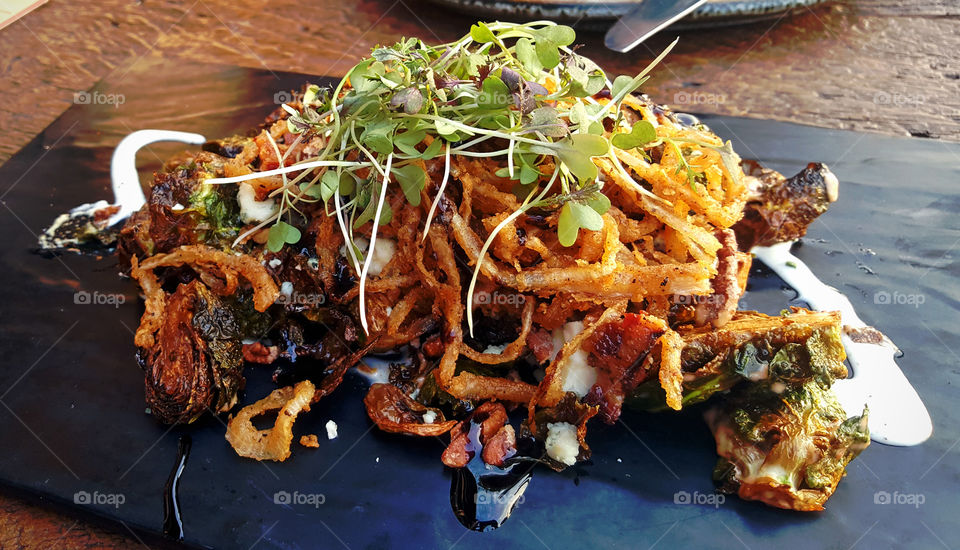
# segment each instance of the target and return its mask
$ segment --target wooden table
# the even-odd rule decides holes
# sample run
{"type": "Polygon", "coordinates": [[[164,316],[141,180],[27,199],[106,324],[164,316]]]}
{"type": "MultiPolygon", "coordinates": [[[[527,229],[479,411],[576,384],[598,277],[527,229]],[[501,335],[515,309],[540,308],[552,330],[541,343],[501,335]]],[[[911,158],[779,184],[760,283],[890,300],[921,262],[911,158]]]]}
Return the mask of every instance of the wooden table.
{"type": "MultiPolygon", "coordinates": [[[[960,141],[960,6],[948,0],[921,0],[905,5],[889,0],[855,0],[742,26],[681,33],[681,42],[644,89],[657,100],[690,111],[775,119],[829,127],[960,141]]],[[[0,162],[4,161],[70,106],[76,94],[140,58],[228,64],[326,75],[341,75],[376,43],[391,43],[402,36],[417,36],[430,41],[449,41],[464,33],[473,19],[414,0],[380,0],[295,2],[287,0],[179,1],[104,0],[84,5],[54,0],[0,32],[0,162]]],[[[107,530],[10,495],[0,495],[0,548],[127,548],[141,543],[132,532],[107,530]]],[[[585,51],[611,73],[634,73],[675,35],[668,33],[626,55],[605,51],[599,34],[581,33],[585,51]]]]}

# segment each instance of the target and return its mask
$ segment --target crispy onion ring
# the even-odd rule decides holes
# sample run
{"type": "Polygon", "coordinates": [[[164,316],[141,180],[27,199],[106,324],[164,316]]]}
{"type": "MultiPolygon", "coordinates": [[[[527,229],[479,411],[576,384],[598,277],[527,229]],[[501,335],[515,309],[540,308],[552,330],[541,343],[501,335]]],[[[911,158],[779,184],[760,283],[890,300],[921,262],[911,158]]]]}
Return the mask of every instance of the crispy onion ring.
{"type": "Polygon", "coordinates": [[[517,338],[508,344],[501,354],[484,353],[478,352],[465,343],[461,344],[460,352],[464,355],[472,360],[482,364],[495,365],[517,360],[526,349],[526,342],[531,330],[536,301],[532,298],[526,297],[522,315],[522,323],[520,332],[517,338]]]}
{"type": "Polygon", "coordinates": [[[309,380],[305,380],[294,386],[289,386],[275,390],[266,397],[242,409],[229,420],[226,433],[226,439],[237,453],[241,456],[258,460],[284,461],[291,455],[290,447],[293,439],[292,428],[297,415],[302,411],[308,411],[316,389],[309,380]],[[265,430],[258,430],[252,423],[252,418],[277,410],[277,420],[272,428],[265,430]]]}

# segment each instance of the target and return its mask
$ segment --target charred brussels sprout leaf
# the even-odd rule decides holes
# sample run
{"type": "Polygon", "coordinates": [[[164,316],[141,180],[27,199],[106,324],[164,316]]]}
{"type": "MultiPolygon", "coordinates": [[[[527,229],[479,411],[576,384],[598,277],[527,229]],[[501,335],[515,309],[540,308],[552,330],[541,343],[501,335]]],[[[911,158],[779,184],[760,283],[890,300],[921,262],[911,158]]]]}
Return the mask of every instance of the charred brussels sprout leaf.
{"type": "Polygon", "coordinates": [[[235,237],[241,224],[239,220],[239,206],[235,198],[228,196],[225,191],[226,187],[209,184],[201,183],[198,188],[190,197],[190,208],[194,211],[198,218],[196,226],[198,231],[202,232],[201,241],[208,241],[223,238],[235,237]]]}

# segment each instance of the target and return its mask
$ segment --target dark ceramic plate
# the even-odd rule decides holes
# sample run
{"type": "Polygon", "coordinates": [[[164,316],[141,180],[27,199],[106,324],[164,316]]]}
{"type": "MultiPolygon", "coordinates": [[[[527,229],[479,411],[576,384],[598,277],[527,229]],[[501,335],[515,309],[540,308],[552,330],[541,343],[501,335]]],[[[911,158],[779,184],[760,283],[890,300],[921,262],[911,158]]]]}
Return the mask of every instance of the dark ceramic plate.
{"type": "MultiPolygon", "coordinates": [[[[626,413],[618,426],[595,425],[588,436],[595,458],[561,475],[538,468],[521,504],[501,529],[482,533],[468,532],[456,521],[449,504],[450,475],[438,461],[443,442],[384,434],[372,428],[361,403],[367,382],[356,375],[297,422],[295,433],[321,433],[320,449],[295,448],[288,462],[263,464],[238,458],[224,440],[223,421],[208,417],[188,427],[167,428],[143,412],[142,377],[133,359],[132,333],[142,310],[134,284],[118,277],[114,259],[69,255],[51,259],[32,253],[37,233],[60,212],[94,199],[109,199],[108,161],[114,144],[133,129],[156,127],[225,135],[250,126],[275,106],[271,94],[318,78],[248,69],[144,63],[92,91],[117,101],[74,106],[0,169],[0,274],[0,488],[133,529],[151,546],[159,540],[163,514],[163,487],[175,463],[179,436],[189,433],[194,443],[181,480],[180,500],[187,544],[228,548],[545,547],[648,548],[937,548],[958,541],[960,418],[957,408],[960,285],[955,248],[960,240],[958,182],[960,146],[921,139],[891,138],[741,118],[703,117],[719,134],[732,138],[739,152],[792,175],[812,159],[828,162],[842,182],[840,201],[814,225],[796,252],[824,281],[846,292],[865,321],[879,327],[906,351],[899,362],[927,405],[935,423],[934,437],[920,447],[902,448],[873,445],[856,460],[823,514],[792,513],[730,498],[719,504],[712,496],[713,441],[697,409],[669,415],[626,413]],[[329,418],[339,424],[339,437],[329,442],[323,436],[329,418]],[[876,300],[877,292],[914,299],[876,300]],[[116,307],[95,296],[124,297],[116,307]]],[[[758,264],[741,307],[774,313],[792,302],[795,293],[758,264]]],[[[250,367],[244,404],[271,391],[269,371],[250,367]]],[[[174,150],[157,146],[139,155],[145,175],[174,150]]]]}
{"type": "MultiPolygon", "coordinates": [[[[608,26],[614,20],[633,11],[642,1],[615,0],[611,1],[569,0],[429,0],[435,3],[480,17],[515,21],[550,20],[594,28],[608,26]]],[[[676,29],[722,26],[752,22],[776,16],[822,3],[827,0],[710,0],[673,25],[676,29]]]]}

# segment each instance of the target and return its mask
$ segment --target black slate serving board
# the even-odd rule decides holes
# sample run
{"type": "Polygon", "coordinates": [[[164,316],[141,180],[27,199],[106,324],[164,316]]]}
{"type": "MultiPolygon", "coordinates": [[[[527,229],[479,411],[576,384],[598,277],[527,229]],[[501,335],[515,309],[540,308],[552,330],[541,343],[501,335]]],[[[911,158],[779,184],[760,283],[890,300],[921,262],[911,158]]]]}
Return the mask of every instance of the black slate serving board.
{"type": "MultiPolygon", "coordinates": [[[[263,464],[238,458],[223,439],[223,422],[209,417],[187,427],[167,428],[143,413],[142,376],[133,359],[132,333],[142,311],[133,282],[118,278],[114,259],[72,255],[48,258],[33,253],[37,234],[60,212],[95,199],[109,199],[109,157],[117,141],[131,130],[149,127],[194,131],[215,137],[245,129],[274,108],[273,93],[322,78],[229,67],[179,66],[143,60],[90,91],[105,100],[75,105],[0,169],[0,488],[128,526],[152,546],[161,542],[162,489],[176,459],[178,436],[189,433],[194,443],[179,489],[186,544],[227,548],[402,547],[483,548],[498,545],[532,548],[608,547],[817,548],[948,548],[960,542],[956,513],[960,506],[960,416],[954,406],[960,381],[957,314],[960,292],[956,246],[960,246],[960,146],[927,140],[894,138],[739,118],[703,117],[719,135],[731,138],[740,154],[792,175],[810,161],[826,161],[842,181],[840,201],[814,225],[795,253],[825,281],[848,294],[863,319],[881,329],[905,351],[899,363],[928,406],[935,425],[934,437],[920,447],[898,448],[874,444],[856,460],[823,514],[792,513],[730,498],[714,505],[710,475],[715,459],[712,439],[697,410],[671,415],[625,413],[621,425],[591,427],[592,462],[560,475],[540,468],[511,519],[499,530],[477,534],[460,527],[449,506],[449,476],[438,459],[443,445],[438,439],[417,440],[377,432],[365,416],[361,401],[367,382],[356,375],[297,422],[295,434],[320,434],[320,449],[295,448],[288,462],[263,464]],[[122,305],[76,303],[79,291],[124,297],[122,305]],[[303,504],[275,504],[278,492],[298,493],[303,504]],[[324,423],[332,418],[339,426],[339,438],[326,441],[324,423]],[[678,504],[683,492],[706,504],[678,504]],[[883,291],[894,297],[891,304],[875,297],[883,291]]],[[[759,264],[741,307],[775,313],[790,303],[796,294],[759,264]]],[[[250,368],[244,404],[270,392],[269,370],[250,368]]],[[[177,147],[155,146],[139,156],[144,179],[177,147]]]]}

